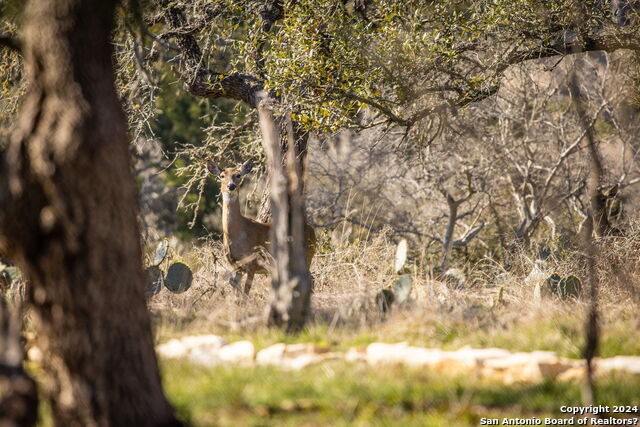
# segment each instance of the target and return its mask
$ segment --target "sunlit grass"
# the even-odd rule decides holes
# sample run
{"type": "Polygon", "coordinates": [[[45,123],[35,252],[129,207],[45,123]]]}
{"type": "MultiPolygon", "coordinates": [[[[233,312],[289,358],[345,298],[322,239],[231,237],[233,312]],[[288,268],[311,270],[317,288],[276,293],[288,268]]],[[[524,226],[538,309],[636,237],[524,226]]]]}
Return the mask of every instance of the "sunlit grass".
{"type": "MultiPolygon", "coordinates": [[[[164,361],[163,366],[163,379],[169,397],[181,416],[195,426],[230,425],[410,425],[457,426],[478,425],[481,417],[561,417],[560,405],[581,405],[581,388],[579,384],[546,382],[538,385],[521,385],[505,386],[501,384],[464,378],[442,378],[421,370],[398,367],[373,368],[345,363],[334,363],[291,372],[267,367],[238,368],[229,366],[206,368],[179,361],[164,361]]],[[[635,400],[640,393],[640,383],[631,379],[610,378],[598,383],[598,403],[605,405],[638,404],[635,400]]]]}

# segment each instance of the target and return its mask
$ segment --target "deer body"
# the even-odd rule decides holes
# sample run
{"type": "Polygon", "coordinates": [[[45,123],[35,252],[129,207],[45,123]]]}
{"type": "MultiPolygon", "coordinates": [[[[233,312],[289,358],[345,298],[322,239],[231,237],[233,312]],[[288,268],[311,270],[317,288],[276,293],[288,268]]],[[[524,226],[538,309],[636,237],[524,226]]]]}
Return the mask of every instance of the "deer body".
{"type": "Polygon", "coordinates": [[[249,218],[244,217],[240,211],[240,205],[238,196],[223,192],[223,205],[222,212],[223,234],[223,243],[226,255],[228,260],[233,267],[240,270],[250,269],[256,272],[262,273],[264,269],[264,257],[260,256],[259,250],[270,250],[269,240],[271,227],[270,224],[257,222],[249,218]]]}
{"type": "MultiPolygon", "coordinates": [[[[241,276],[246,273],[244,288],[245,293],[249,293],[255,273],[268,274],[270,270],[270,258],[266,255],[270,250],[271,224],[258,222],[241,215],[238,188],[243,176],[251,171],[252,163],[250,159],[241,168],[228,168],[223,170],[210,160],[207,165],[210,172],[220,178],[223,201],[222,213],[223,233],[223,246],[227,259],[236,272],[231,281],[234,287],[238,287],[241,276]]],[[[315,251],[316,238],[312,228],[305,224],[305,234],[307,254],[307,266],[309,266],[315,251]]]]}

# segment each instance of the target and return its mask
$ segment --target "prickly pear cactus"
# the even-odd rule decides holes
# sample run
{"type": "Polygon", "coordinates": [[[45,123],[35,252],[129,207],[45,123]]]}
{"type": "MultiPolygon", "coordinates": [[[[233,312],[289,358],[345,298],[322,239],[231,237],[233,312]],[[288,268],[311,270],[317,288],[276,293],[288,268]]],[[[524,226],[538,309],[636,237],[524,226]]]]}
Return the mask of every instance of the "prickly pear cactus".
{"type": "Polygon", "coordinates": [[[153,260],[151,264],[153,266],[159,266],[163,262],[166,257],[169,247],[169,243],[167,238],[163,238],[161,242],[158,245],[155,252],[153,260]]]}
{"type": "Polygon", "coordinates": [[[581,293],[581,281],[576,276],[572,275],[562,278],[557,274],[554,273],[545,280],[545,285],[550,293],[562,299],[573,298],[578,298],[581,293]]]}
{"type": "Polygon", "coordinates": [[[395,303],[402,304],[408,300],[411,292],[412,286],[412,276],[408,274],[399,277],[394,283],[393,288],[393,292],[395,299],[395,303]]]}
{"type": "Polygon", "coordinates": [[[407,257],[408,248],[408,244],[406,239],[402,239],[398,244],[395,257],[394,270],[396,274],[400,273],[405,264],[407,257]]]}
{"type": "Polygon", "coordinates": [[[572,298],[578,298],[581,294],[582,289],[581,282],[576,276],[570,275],[562,280],[559,284],[559,290],[561,299],[572,298]]]}
{"type": "MultiPolygon", "coordinates": [[[[382,312],[385,313],[389,311],[393,304],[402,304],[408,301],[412,288],[412,284],[413,280],[411,274],[401,274],[395,279],[392,285],[384,289],[377,294],[375,299],[376,303],[382,312]]],[[[394,264],[394,271],[397,275],[403,271],[407,259],[408,247],[407,239],[402,239],[399,243],[397,247],[394,264]]]]}
{"type": "Polygon", "coordinates": [[[181,262],[176,262],[171,265],[168,270],[165,279],[165,287],[174,293],[182,293],[189,289],[191,285],[193,277],[192,271],[187,265],[181,262]]]}
{"type": "Polygon", "coordinates": [[[390,289],[384,289],[377,293],[375,300],[377,305],[381,311],[381,312],[386,313],[391,309],[391,307],[395,300],[394,292],[390,289]]]}
{"type": "Polygon", "coordinates": [[[162,272],[159,267],[154,265],[149,267],[145,270],[146,280],[146,294],[148,298],[157,294],[161,291],[164,284],[164,276],[162,272]]]}
{"type": "Polygon", "coordinates": [[[562,279],[558,274],[554,273],[553,272],[545,281],[545,286],[546,288],[550,294],[559,296],[560,295],[558,286],[562,279]]]}
{"type": "Polygon", "coordinates": [[[22,275],[20,271],[17,267],[13,266],[9,266],[4,268],[2,272],[0,274],[2,274],[9,285],[16,283],[22,279],[22,275]]]}

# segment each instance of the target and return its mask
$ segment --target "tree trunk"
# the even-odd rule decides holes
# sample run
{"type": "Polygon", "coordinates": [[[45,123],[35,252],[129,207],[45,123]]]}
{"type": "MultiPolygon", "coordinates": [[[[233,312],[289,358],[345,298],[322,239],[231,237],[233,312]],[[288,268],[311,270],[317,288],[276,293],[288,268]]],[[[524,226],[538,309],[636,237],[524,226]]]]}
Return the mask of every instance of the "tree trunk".
{"type": "Polygon", "coordinates": [[[306,250],[304,230],[304,208],[302,192],[302,177],[301,170],[298,166],[296,144],[292,144],[294,137],[293,126],[290,119],[282,120],[284,128],[289,131],[282,135],[267,98],[258,104],[258,113],[264,148],[271,171],[269,183],[273,216],[272,237],[272,248],[275,264],[272,274],[272,292],[269,315],[269,324],[277,326],[286,326],[287,332],[297,332],[303,327],[307,320],[310,310],[311,279],[306,262],[306,250]],[[288,139],[287,150],[283,155],[281,149],[281,142],[283,137],[288,139]],[[283,156],[285,161],[283,166],[283,156]]]}
{"type": "MultiPolygon", "coordinates": [[[[290,119],[280,118],[280,128],[278,134],[280,142],[281,165],[285,168],[290,138],[295,141],[295,157],[297,161],[297,168],[304,177],[305,165],[305,161],[307,153],[308,141],[309,134],[305,131],[295,122],[290,119]],[[293,137],[289,136],[290,132],[285,126],[289,121],[293,130],[293,137]]],[[[269,185],[265,185],[262,193],[257,216],[257,220],[261,222],[271,222],[272,218],[271,199],[271,189],[269,185]]],[[[272,167],[268,162],[267,166],[266,183],[271,182],[272,167]]],[[[304,192],[304,181],[301,181],[301,188],[304,192]]]]}
{"type": "Polygon", "coordinates": [[[459,204],[450,194],[446,194],[447,201],[449,209],[449,214],[447,226],[443,242],[441,253],[441,273],[446,273],[448,269],[449,259],[451,251],[454,229],[458,218],[458,210],[459,204]]]}
{"type": "MultiPolygon", "coordinates": [[[[582,246],[587,258],[587,277],[589,304],[587,318],[585,324],[585,343],[583,354],[586,364],[586,376],[583,391],[583,402],[584,406],[596,405],[596,394],[594,358],[597,356],[600,338],[599,311],[599,282],[597,268],[598,249],[593,240],[593,234],[603,232],[608,223],[603,199],[599,191],[600,183],[603,173],[603,168],[592,127],[588,122],[583,102],[580,97],[580,90],[576,69],[570,74],[569,89],[572,101],[578,117],[579,123],[584,130],[589,159],[589,166],[586,187],[586,191],[589,201],[587,213],[591,220],[586,222],[582,234],[582,246]]],[[[578,3],[575,19],[576,27],[587,22],[588,16],[583,4],[578,3]]]]}
{"type": "Polygon", "coordinates": [[[24,19],[24,53],[29,89],[7,151],[0,154],[0,249],[21,267],[29,283],[27,298],[33,309],[38,345],[44,354],[42,383],[44,396],[48,398],[55,424],[62,426],[160,426],[179,425],[163,393],[153,343],[150,320],[144,300],[142,259],[137,220],[137,204],[128,144],[126,123],[115,89],[110,38],[117,0],[31,0],[26,8],[24,19]]]}
{"type": "Polygon", "coordinates": [[[0,426],[14,426],[29,427],[36,424],[38,412],[38,398],[36,385],[32,378],[25,372],[23,365],[24,358],[23,347],[20,337],[21,327],[21,314],[20,306],[11,310],[5,300],[4,296],[0,294],[0,388],[2,392],[0,396],[0,426]]]}

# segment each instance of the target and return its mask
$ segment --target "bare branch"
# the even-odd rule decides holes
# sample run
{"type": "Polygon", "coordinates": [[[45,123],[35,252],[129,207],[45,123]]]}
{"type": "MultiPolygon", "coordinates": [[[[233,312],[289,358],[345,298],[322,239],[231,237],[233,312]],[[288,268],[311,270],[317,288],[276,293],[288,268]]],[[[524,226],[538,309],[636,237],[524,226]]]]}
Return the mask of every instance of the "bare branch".
{"type": "Polygon", "coordinates": [[[482,220],[482,222],[472,229],[467,233],[461,239],[457,240],[452,243],[455,246],[463,246],[467,244],[482,230],[485,225],[485,224],[482,220]]]}

